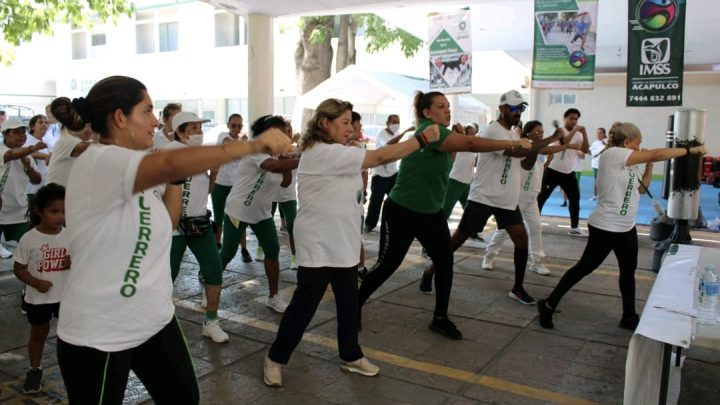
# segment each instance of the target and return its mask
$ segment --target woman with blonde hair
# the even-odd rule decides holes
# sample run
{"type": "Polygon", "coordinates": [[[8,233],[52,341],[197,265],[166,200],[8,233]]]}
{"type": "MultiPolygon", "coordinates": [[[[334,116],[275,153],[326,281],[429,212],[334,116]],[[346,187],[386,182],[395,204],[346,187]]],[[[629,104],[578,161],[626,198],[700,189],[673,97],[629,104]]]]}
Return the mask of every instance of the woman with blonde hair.
{"type": "Polygon", "coordinates": [[[314,315],[328,285],[332,285],[337,311],[339,357],[342,370],[366,376],[375,376],[380,370],[366,359],[358,343],[358,260],[360,255],[363,205],[363,185],[360,173],[362,169],[389,163],[421,149],[439,138],[438,125],[429,125],[411,139],[376,150],[369,150],[347,145],[353,132],[352,121],[352,104],[343,100],[327,99],[318,106],[303,135],[300,148],[302,152],[298,169],[298,196],[299,210],[295,225],[297,257],[299,268],[297,274],[297,287],[283,317],[276,338],[264,361],[264,382],[269,386],[282,386],[282,365],[286,364],[314,315]]]}
{"type": "Polygon", "coordinates": [[[638,243],[635,220],[639,202],[639,194],[645,194],[651,180],[653,163],[693,154],[703,155],[707,152],[704,146],[641,150],[642,134],[638,127],[631,123],[614,123],[609,133],[608,145],[600,154],[599,170],[597,180],[598,189],[597,204],[588,221],[589,237],[584,251],[578,263],[566,272],[548,298],[537,301],[540,325],[544,328],[554,328],[552,317],[562,298],[573,286],[600,266],[612,250],[617,258],[619,273],[619,286],[622,298],[623,314],[618,326],[626,329],[635,330],[640,318],[635,311],[635,280],[634,276],[637,264],[638,243]],[[646,164],[641,177],[636,170],[638,164],[646,164]]]}

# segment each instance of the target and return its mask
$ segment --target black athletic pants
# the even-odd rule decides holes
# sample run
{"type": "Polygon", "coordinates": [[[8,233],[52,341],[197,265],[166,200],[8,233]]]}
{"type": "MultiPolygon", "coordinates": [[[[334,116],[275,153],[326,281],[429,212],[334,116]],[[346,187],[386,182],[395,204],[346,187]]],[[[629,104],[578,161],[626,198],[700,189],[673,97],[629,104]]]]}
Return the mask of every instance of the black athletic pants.
{"type": "Polygon", "coordinates": [[[580,200],[580,194],[578,182],[575,176],[575,172],[563,173],[556,171],[548,167],[544,171],[542,181],[541,191],[538,196],[538,200],[539,208],[541,212],[545,203],[558,185],[565,193],[567,197],[569,205],[569,212],[571,220],[571,228],[577,228],[579,224],[580,200]]]}
{"type": "Polygon", "coordinates": [[[389,194],[393,187],[397,177],[397,173],[389,177],[384,177],[376,175],[371,177],[371,193],[365,220],[365,227],[371,230],[375,228],[379,219],[383,202],[385,196],[389,194]]]}

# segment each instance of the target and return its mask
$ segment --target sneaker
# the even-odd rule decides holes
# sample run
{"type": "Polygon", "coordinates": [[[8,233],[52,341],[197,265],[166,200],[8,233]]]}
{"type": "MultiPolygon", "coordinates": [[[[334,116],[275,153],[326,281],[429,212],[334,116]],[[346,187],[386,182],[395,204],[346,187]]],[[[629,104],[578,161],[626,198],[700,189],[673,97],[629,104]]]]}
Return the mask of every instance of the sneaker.
{"type": "Polygon", "coordinates": [[[278,387],[282,386],[282,365],[273,361],[266,354],[264,361],[264,372],[263,379],[266,385],[272,387],[278,387]]]}
{"type": "Polygon", "coordinates": [[[363,266],[362,268],[358,268],[358,278],[360,281],[364,280],[365,276],[367,275],[369,271],[367,268],[368,267],[363,266]]]}
{"type": "Polygon", "coordinates": [[[366,357],[350,362],[342,361],[340,366],[342,370],[353,373],[359,374],[365,376],[375,376],[379,373],[380,369],[375,365],[370,362],[366,357]]]}
{"type": "Polygon", "coordinates": [[[427,294],[431,294],[433,289],[433,274],[431,273],[427,273],[423,272],[420,283],[419,290],[423,293],[427,294]]]}
{"type": "Polygon", "coordinates": [[[494,256],[486,254],[483,259],[481,267],[485,270],[489,270],[489,271],[493,270],[493,264],[494,256]]]}
{"type": "Polygon", "coordinates": [[[455,324],[446,317],[441,318],[436,318],[429,324],[429,328],[433,331],[438,333],[442,335],[447,338],[454,340],[462,340],[463,336],[461,332],[456,328],[455,324]]]}
{"type": "Polygon", "coordinates": [[[512,289],[508,294],[509,297],[518,301],[523,304],[527,305],[531,305],[535,304],[534,298],[529,295],[524,289],[512,289]]]}
{"type": "Polygon", "coordinates": [[[213,320],[206,320],[203,325],[202,331],[202,335],[210,338],[213,342],[218,343],[223,343],[229,341],[229,336],[221,327],[217,318],[213,320]]]}
{"type": "Polygon", "coordinates": [[[551,271],[547,269],[539,258],[536,258],[536,259],[532,261],[530,266],[530,270],[540,275],[550,275],[551,271]]]}
{"type": "Polygon", "coordinates": [[[589,201],[596,201],[597,199],[597,197],[595,196],[593,196],[589,198],[589,201]]]}
{"type": "Polygon", "coordinates": [[[202,283],[201,288],[202,293],[200,306],[203,308],[206,308],[207,306],[207,299],[206,290],[204,284],[203,285],[202,283]]]}
{"type": "Polygon", "coordinates": [[[254,260],[253,259],[249,252],[246,248],[242,248],[241,251],[242,261],[245,263],[250,263],[254,260]]]}
{"type": "Polygon", "coordinates": [[[567,207],[568,205],[567,201],[563,201],[563,204],[562,202],[561,207],[567,207]]]}
{"type": "Polygon", "coordinates": [[[630,330],[634,331],[637,327],[639,323],[640,317],[636,314],[632,314],[634,315],[627,316],[623,316],[620,321],[619,323],[619,327],[630,330]]]}
{"type": "Polygon", "coordinates": [[[472,239],[475,240],[482,242],[485,242],[484,238],[477,233],[476,233],[469,237],[472,239]]]}
{"type": "Polygon", "coordinates": [[[569,235],[584,237],[587,237],[588,235],[585,231],[579,228],[571,228],[568,232],[569,235]]]}
{"type": "Polygon", "coordinates": [[[279,294],[267,298],[266,305],[268,307],[279,313],[284,313],[288,305],[282,298],[279,294]]]}
{"type": "Polygon", "coordinates": [[[293,270],[298,270],[297,260],[295,255],[291,255],[290,262],[290,269],[293,270]]]}
{"type": "Polygon", "coordinates": [[[539,315],[538,319],[541,327],[548,329],[553,329],[554,325],[552,319],[554,313],[559,311],[555,309],[549,309],[546,305],[546,299],[539,299],[536,304],[539,315]]]}
{"type": "Polygon", "coordinates": [[[5,259],[9,258],[13,256],[13,253],[8,250],[1,244],[0,245],[0,258],[5,259]]]}
{"type": "Polygon", "coordinates": [[[24,394],[36,394],[42,391],[42,385],[41,383],[43,371],[39,368],[31,368],[27,373],[25,382],[22,390],[24,394]]]}
{"type": "Polygon", "coordinates": [[[255,260],[258,261],[263,261],[265,257],[264,255],[264,251],[262,247],[258,247],[256,250],[255,260]]]}

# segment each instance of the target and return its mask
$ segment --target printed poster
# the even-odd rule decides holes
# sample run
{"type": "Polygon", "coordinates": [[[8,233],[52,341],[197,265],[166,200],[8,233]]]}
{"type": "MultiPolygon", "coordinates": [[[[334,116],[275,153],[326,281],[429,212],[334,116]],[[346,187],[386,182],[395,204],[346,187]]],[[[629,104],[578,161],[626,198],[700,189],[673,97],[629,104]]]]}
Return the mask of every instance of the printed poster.
{"type": "Polygon", "coordinates": [[[469,7],[452,13],[438,13],[429,15],[430,61],[430,89],[441,91],[448,94],[459,93],[470,93],[472,89],[472,50],[469,7]]]}

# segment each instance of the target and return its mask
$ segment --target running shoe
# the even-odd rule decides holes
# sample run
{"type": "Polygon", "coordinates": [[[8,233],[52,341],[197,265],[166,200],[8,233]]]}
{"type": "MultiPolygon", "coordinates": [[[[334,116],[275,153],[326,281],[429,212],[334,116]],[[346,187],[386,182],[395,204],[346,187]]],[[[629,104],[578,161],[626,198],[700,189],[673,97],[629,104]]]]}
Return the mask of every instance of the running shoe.
{"type": "Polygon", "coordinates": [[[264,374],[263,379],[266,385],[272,387],[280,387],[282,384],[282,365],[273,361],[266,354],[264,361],[264,369],[263,367],[264,374]]]}
{"type": "Polygon", "coordinates": [[[469,237],[471,238],[471,239],[483,242],[485,242],[484,238],[477,233],[476,233],[469,237]]]}
{"type": "Polygon", "coordinates": [[[543,264],[541,259],[537,258],[532,261],[530,266],[530,270],[540,275],[550,275],[551,271],[546,268],[543,264]]]}
{"type": "Polygon", "coordinates": [[[427,294],[431,294],[433,289],[433,275],[434,274],[430,273],[423,272],[420,283],[419,288],[419,290],[423,293],[427,294]]]}
{"type": "Polygon", "coordinates": [[[619,327],[630,330],[634,331],[637,327],[639,323],[640,317],[636,314],[632,314],[634,315],[627,316],[623,316],[620,321],[619,323],[619,327]]]}
{"type": "Polygon", "coordinates": [[[270,308],[279,313],[284,313],[288,305],[282,298],[279,294],[267,298],[266,302],[266,306],[270,308]]]}
{"type": "Polygon", "coordinates": [[[485,270],[489,270],[489,271],[493,270],[493,266],[494,256],[486,254],[483,259],[481,267],[485,270]]]}
{"type": "Polygon", "coordinates": [[[1,244],[0,245],[0,258],[5,259],[12,257],[13,253],[8,250],[1,244]]]}
{"type": "Polygon", "coordinates": [[[552,319],[554,313],[559,311],[553,309],[549,309],[546,305],[546,299],[539,299],[536,304],[539,315],[538,319],[541,327],[548,329],[553,329],[554,325],[552,319]]]}
{"type": "Polygon", "coordinates": [[[380,369],[375,365],[370,362],[365,356],[359,359],[351,362],[342,361],[340,366],[342,370],[352,373],[359,374],[365,376],[375,376],[379,373],[380,369]]]}
{"type": "Polygon", "coordinates": [[[42,392],[42,385],[41,383],[43,371],[39,368],[31,368],[27,373],[25,382],[23,386],[22,390],[24,394],[36,394],[42,392]]]}
{"type": "Polygon", "coordinates": [[[440,334],[449,339],[456,340],[463,340],[463,335],[457,328],[454,323],[446,317],[442,318],[436,318],[429,324],[429,328],[433,331],[440,334]]]}
{"type": "Polygon", "coordinates": [[[242,248],[241,251],[242,261],[246,263],[251,263],[253,260],[252,256],[246,248],[242,248]]]}
{"type": "Polygon", "coordinates": [[[569,235],[577,236],[582,237],[587,237],[588,235],[585,231],[579,228],[571,228],[568,232],[569,235]]]}
{"type": "Polygon", "coordinates": [[[203,325],[202,331],[202,335],[209,338],[216,343],[224,343],[229,341],[229,336],[221,327],[217,318],[213,320],[206,320],[203,325]]]}
{"type": "Polygon", "coordinates": [[[512,289],[508,294],[509,297],[516,300],[521,303],[527,305],[531,305],[535,304],[534,298],[529,295],[524,289],[512,289]]]}

